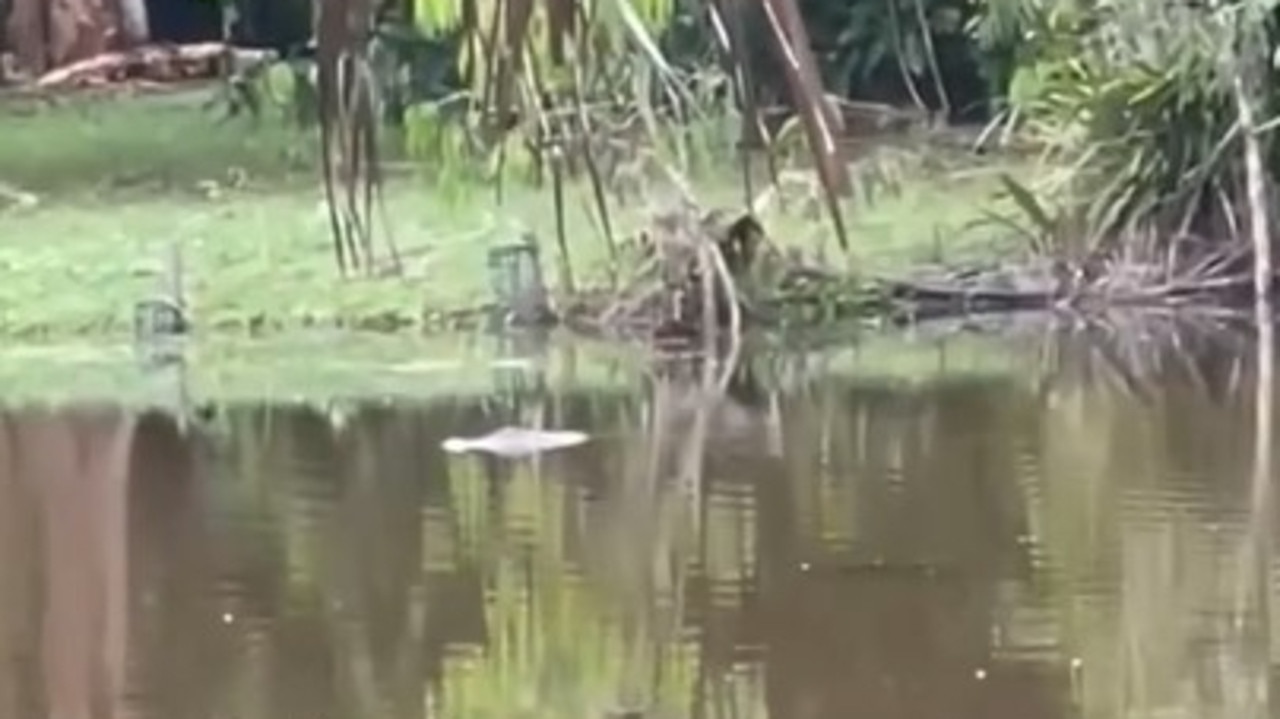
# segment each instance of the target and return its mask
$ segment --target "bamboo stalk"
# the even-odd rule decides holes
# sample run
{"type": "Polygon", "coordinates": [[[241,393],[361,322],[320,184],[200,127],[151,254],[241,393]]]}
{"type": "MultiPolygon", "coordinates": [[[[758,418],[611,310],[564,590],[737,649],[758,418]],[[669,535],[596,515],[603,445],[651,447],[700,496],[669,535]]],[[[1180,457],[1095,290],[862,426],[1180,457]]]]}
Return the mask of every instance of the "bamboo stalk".
{"type": "Polygon", "coordinates": [[[942,77],[934,46],[932,32],[928,17],[922,0],[914,0],[914,6],[925,50],[925,55],[936,90],[944,123],[948,122],[952,107],[942,77]]]}
{"type": "Polygon", "coordinates": [[[1250,226],[1250,234],[1255,255],[1254,262],[1254,287],[1260,323],[1265,316],[1269,323],[1271,316],[1273,265],[1269,215],[1267,204],[1268,190],[1262,157],[1262,151],[1256,126],[1253,102],[1244,75],[1244,68],[1237,67],[1233,79],[1234,92],[1243,142],[1246,177],[1246,187],[1250,226]]]}
{"type": "Polygon", "coordinates": [[[847,252],[849,248],[848,238],[837,196],[846,194],[851,186],[848,167],[839,154],[832,128],[834,121],[830,106],[823,95],[813,64],[813,59],[794,0],[764,0],[764,9],[774,40],[774,44],[782,59],[793,101],[805,127],[806,134],[824,192],[824,197],[841,249],[847,252]],[[798,47],[793,39],[800,39],[804,43],[798,47]]]}
{"type": "Polygon", "coordinates": [[[1247,52],[1236,58],[1233,86],[1243,145],[1251,243],[1254,251],[1253,283],[1255,294],[1255,319],[1257,330],[1257,383],[1255,389],[1255,417],[1251,509],[1248,539],[1243,547],[1237,612],[1242,630],[1240,638],[1257,686],[1265,687],[1269,657],[1270,617],[1269,609],[1271,553],[1274,514],[1273,477],[1275,339],[1274,334],[1272,240],[1267,202],[1269,191],[1255,114],[1254,100],[1258,87],[1254,57],[1267,57],[1265,52],[1249,53],[1254,30],[1246,25],[1238,29],[1247,52]],[[1253,622],[1244,621],[1251,614],[1253,622]]]}

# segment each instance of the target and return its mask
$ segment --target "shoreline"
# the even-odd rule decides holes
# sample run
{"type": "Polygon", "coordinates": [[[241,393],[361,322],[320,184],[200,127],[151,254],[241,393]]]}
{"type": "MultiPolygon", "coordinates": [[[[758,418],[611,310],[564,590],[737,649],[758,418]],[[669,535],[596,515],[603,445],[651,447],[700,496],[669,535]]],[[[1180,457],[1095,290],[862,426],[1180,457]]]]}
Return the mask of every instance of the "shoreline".
{"type": "MultiPolygon", "coordinates": [[[[438,196],[414,181],[404,180],[387,185],[386,198],[397,244],[406,261],[404,276],[340,278],[335,265],[320,191],[312,187],[273,191],[250,187],[225,189],[211,198],[193,193],[162,193],[121,201],[104,198],[49,204],[0,214],[7,230],[0,238],[0,269],[8,278],[0,287],[0,337],[28,340],[71,338],[117,339],[131,334],[135,304],[155,298],[169,283],[165,274],[170,243],[180,243],[183,284],[197,332],[274,332],[321,328],[347,328],[431,334],[474,327],[495,300],[488,285],[487,250],[527,229],[540,239],[544,275],[552,297],[572,300],[559,290],[554,219],[545,209],[546,194],[535,189],[513,191],[503,207],[494,207],[488,197],[456,200],[438,196]]],[[[995,239],[976,236],[939,246],[929,230],[941,225],[959,225],[972,209],[955,201],[936,222],[921,211],[936,205],[944,190],[920,186],[851,212],[856,245],[847,270],[834,270],[856,280],[951,257],[958,264],[994,256],[995,239]]],[[[606,284],[609,249],[580,207],[571,218],[568,247],[577,286],[586,289],[606,284]]],[[[765,219],[768,234],[783,247],[804,251],[822,242],[825,224],[791,214],[776,214],[765,219]]],[[[647,221],[640,207],[614,217],[619,235],[630,236],[647,221]]],[[[735,187],[724,187],[706,193],[715,206],[733,207],[735,187]]]]}
{"type": "MultiPolygon", "coordinates": [[[[456,398],[492,396],[536,385],[549,392],[635,391],[655,359],[616,342],[595,341],[565,332],[552,332],[547,336],[456,333],[425,337],[363,333],[298,332],[274,337],[252,338],[229,336],[192,339],[182,347],[181,360],[154,364],[128,343],[69,342],[10,346],[0,350],[0,407],[113,403],[172,410],[179,404],[262,402],[316,404],[347,401],[376,402],[388,398],[426,402],[456,398]]],[[[952,374],[983,376],[1010,372],[1019,364],[1016,347],[990,334],[959,332],[940,338],[889,330],[865,330],[839,341],[816,340],[809,346],[789,342],[782,346],[763,338],[754,338],[744,356],[750,365],[773,368],[777,361],[850,373],[872,383],[916,382],[934,376],[941,364],[952,374]]]]}
{"type": "MultiPolygon", "coordinates": [[[[474,332],[425,335],[312,331],[253,338],[235,335],[196,336],[167,347],[168,357],[158,357],[128,342],[68,341],[0,347],[0,409],[112,403],[181,413],[201,405],[259,403],[329,406],[336,402],[377,403],[388,401],[432,402],[520,393],[637,392],[657,367],[698,360],[608,340],[594,340],[569,332],[487,334],[474,332]]],[[[873,385],[907,388],[937,381],[1010,379],[1049,370],[1044,357],[1055,345],[1092,347],[1104,357],[1180,355],[1195,347],[1253,341],[1251,313],[1155,313],[1121,309],[1105,317],[1082,318],[1054,312],[1026,311],[928,321],[906,327],[851,326],[810,333],[748,335],[738,359],[738,369],[776,389],[798,389],[815,376],[843,375],[873,385]]]]}

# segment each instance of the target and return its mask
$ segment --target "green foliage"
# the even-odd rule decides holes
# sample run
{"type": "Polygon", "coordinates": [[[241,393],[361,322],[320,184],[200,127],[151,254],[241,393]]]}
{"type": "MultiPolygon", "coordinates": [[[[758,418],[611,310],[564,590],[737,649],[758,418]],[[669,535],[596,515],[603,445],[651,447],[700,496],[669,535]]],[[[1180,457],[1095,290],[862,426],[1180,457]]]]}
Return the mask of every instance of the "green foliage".
{"type": "Polygon", "coordinates": [[[819,55],[826,85],[835,91],[857,97],[909,101],[914,97],[928,96],[936,106],[938,102],[935,68],[953,67],[975,62],[971,44],[965,41],[967,19],[972,11],[969,4],[952,0],[856,0],[852,2],[832,2],[828,0],[810,0],[802,3],[815,47],[819,55]],[[934,44],[947,38],[960,39],[951,54],[942,55],[935,50],[934,44]]]}
{"type": "Polygon", "coordinates": [[[74,193],[89,190],[131,191],[176,188],[190,189],[200,181],[231,181],[231,175],[243,173],[291,185],[314,170],[314,136],[278,121],[253,123],[243,116],[220,121],[215,113],[204,108],[209,93],[197,90],[138,96],[124,101],[111,98],[69,98],[55,104],[26,106],[15,100],[0,105],[0,180],[35,193],[74,193]]]}
{"type": "Polygon", "coordinates": [[[1026,37],[1020,66],[1010,82],[1009,100],[1028,131],[1047,148],[1050,166],[1066,170],[1045,176],[1044,193],[1058,198],[1065,214],[1075,216],[1092,244],[1136,231],[1154,230],[1158,234],[1196,233],[1213,237],[1230,233],[1242,187],[1232,77],[1243,68],[1260,68],[1265,95],[1256,99],[1269,118],[1278,108],[1270,56],[1275,52],[1269,9],[1146,1],[1089,3],[992,0],[975,37],[990,46],[1010,43],[1012,34],[1026,37]],[[1253,28],[1266,34],[1259,45],[1248,41],[1253,28]],[[1239,18],[1252,11],[1255,22],[1239,18]]]}
{"type": "MultiPolygon", "coordinates": [[[[541,2],[528,4],[529,21],[522,35],[508,36],[511,25],[508,15],[518,13],[523,4],[472,3],[476,25],[463,26],[462,1],[437,0],[415,4],[416,31],[447,42],[458,77],[471,80],[443,98],[415,94],[407,111],[410,156],[440,164],[446,173],[472,174],[489,179],[542,179],[551,159],[547,153],[555,145],[562,153],[577,155],[580,143],[638,142],[638,137],[611,137],[610,127],[627,122],[661,95],[664,82],[675,72],[660,45],[667,29],[674,27],[676,9],[671,0],[645,0],[641,2],[541,2]],[[556,13],[577,13],[575,23],[566,26],[556,13]],[[510,54],[511,62],[489,65],[492,58],[510,54]],[[648,58],[648,63],[632,62],[637,57],[648,58]],[[659,83],[647,82],[656,74],[659,83]]],[[[657,128],[649,122],[650,139],[657,128]]]]}

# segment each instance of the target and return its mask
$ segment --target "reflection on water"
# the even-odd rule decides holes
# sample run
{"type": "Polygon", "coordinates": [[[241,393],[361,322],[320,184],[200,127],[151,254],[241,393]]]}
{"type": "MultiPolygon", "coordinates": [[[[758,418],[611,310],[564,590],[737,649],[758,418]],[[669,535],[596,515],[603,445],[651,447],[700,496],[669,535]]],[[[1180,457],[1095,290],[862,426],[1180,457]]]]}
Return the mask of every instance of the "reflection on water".
{"type": "Polygon", "coordinates": [[[984,375],[935,373],[907,383],[797,369],[784,358],[749,363],[714,406],[701,401],[700,368],[665,368],[639,392],[529,392],[506,398],[403,405],[379,401],[327,409],[279,404],[225,406],[183,431],[170,416],[109,408],[11,409],[0,422],[0,717],[143,718],[695,717],[700,719],[1257,717],[1271,716],[1272,646],[1269,605],[1276,599],[1276,573],[1252,498],[1254,363],[1239,347],[1173,353],[1152,345],[1133,352],[1079,340],[1059,343],[1018,372],[984,375]],[[444,454],[440,442],[511,422],[588,429],[596,440],[533,462],[444,454]]]}

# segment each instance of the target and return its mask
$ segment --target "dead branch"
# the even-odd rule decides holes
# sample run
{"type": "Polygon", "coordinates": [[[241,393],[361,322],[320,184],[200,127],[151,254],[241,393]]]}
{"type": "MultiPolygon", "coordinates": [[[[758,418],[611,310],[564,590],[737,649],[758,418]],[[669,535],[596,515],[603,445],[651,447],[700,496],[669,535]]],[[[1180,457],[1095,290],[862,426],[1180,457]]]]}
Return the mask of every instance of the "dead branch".
{"type": "Polygon", "coordinates": [[[643,256],[636,271],[597,319],[599,326],[626,334],[675,335],[688,338],[699,337],[714,345],[721,337],[736,345],[741,335],[744,312],[735,277],[751,265],[761,241],[751,234],[764,235],[755,221],[747,218],[725,226],[719,213],[701,211],[692,203],[682,202],[672,211],[655,214],[640,239],[643,256]]]}
{"type": "Polygon", "coordinates": [[[165,82],[197,78],[210,78],[219,75],[224,61],[231,57],[237,62],[251,62],[269,59],[274,53],[269,50],[238,48],[219,42],[179,45],[145,45],[125,51],[103,53],[47,72],[35,81],[35,87],[45,89],[56,87],[101,84],[128,79],[137,79],[165,82]]]}

